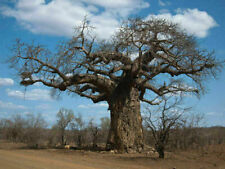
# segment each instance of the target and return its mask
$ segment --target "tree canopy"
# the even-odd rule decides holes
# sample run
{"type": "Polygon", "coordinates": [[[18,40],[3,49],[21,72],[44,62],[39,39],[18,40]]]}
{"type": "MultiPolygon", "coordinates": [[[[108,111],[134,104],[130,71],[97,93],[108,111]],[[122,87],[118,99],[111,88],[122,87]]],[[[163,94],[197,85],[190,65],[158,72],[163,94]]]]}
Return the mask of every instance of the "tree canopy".
{"type": "Polygon", "coordinates": [[[67,42],[59,44],[57,52],[51,52],[42,45],[28,44],[22,43],[18,40],[14,49],[15,55],[13,58],[13,65],[18,62],[19,73],[22,79],[21,84],[27,86],[35,83],[40,82],[47,86],[64,91],[74,92],[83,97],[91,98],[94,103],[107,100],[121,80],[128,80],[136,86],[140,92],[140,100],[152,104],[156,104],[155,100],[152,96],[158,97],[168,93],[185,92],[193,92],[197,94],[203,89],[202,80],[210,75],[214,75],[218,64],[213,53],[200,49],[195,38],[187,34],[179,28],[179,26],[161,19],[151,19],[146,21],[139,19],[130,19],[122,24],[120,28],[111,40],[98,42],[91,32],[92,29],[85,20],[81,26],[75,28],[75,34],[73,38],[67,42]],[[145,97],[146,91],[152,92],[151,97],[145,97]],[[163,78],[158,78],[163,74],[169,75],[163,78]]]}
{"type": "Polygon", "coordinates": [[[220,64],[214,55],[214,53],[200,48],[197,41],[193,36],[189,35],[176,24],[160,19],[152,18],[148,20],[144,20],[136,18],[125,21],[110,40],[100,41],[94,37],[92,28],[86,19],[79,27],[76,27],[74,36],[67,42],[60,43],[56,51],[51,52],[42,45],[28,44],[23,43],[18,40],[14,50],[14,56],[11,61],[13,67],[16,67],[21,78],[21,85],[27,86],[39,82],[58,91],[67,91],[90,99],[95,103],[102,101],[107,101],[111,115],[111,125],[109,135],[110,142],[116,145],[118,149],[126,150],[136,144],[136,150],[143,146],[143,133],[141,128],[140,101],[153,105],[160,104],[164,95],[171,94],[180,94],[188,92],[199,95],[203,91],[204,87],[203,83],[205,79],[216,75],[220,64]]]}

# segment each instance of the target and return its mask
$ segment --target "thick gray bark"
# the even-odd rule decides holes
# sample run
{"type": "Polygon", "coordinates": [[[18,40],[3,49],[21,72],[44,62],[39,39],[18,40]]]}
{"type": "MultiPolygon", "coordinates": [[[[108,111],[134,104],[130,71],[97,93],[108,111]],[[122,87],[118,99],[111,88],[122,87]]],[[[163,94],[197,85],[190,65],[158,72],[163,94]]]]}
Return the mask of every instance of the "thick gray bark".
{"type": "Polygon", "coordinates": [[[111,124],[108,138],[107,143],[107,148],[110,149],[114,149],[121,153],[124,152],[141,152],[143,148],[143,137],[142,118],[140,112],[140,105],[139,94],[138,89],[132,86],[133,85],[128,82],[126,82],[119,85],[118,86],[115,90],[116,90],[109,103],[110,107],[109,106],[111,113],[111,124]]]}

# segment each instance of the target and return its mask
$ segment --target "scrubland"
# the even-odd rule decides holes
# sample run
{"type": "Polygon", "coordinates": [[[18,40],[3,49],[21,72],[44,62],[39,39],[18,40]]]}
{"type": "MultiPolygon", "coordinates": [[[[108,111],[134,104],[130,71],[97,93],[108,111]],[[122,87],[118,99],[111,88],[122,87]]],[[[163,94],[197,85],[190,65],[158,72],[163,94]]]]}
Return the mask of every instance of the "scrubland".
{"type": "Polygon", "coordinates": [[[199,150],[193,150],[170,152],[166,152],[165,159],[160,159],[157,157],[157,153],[152,153],[120,154],[116,154],[112,152],[100,151],[77,150],[57,149],[28,149],[26,144],[18,143],[10,143],[7,141],[0,141],[0,168],[3,169],[129,169],[174,169],[172,168],[181,169],[225,169],[225,144],[217,145],[207,146],[199,150]]]}

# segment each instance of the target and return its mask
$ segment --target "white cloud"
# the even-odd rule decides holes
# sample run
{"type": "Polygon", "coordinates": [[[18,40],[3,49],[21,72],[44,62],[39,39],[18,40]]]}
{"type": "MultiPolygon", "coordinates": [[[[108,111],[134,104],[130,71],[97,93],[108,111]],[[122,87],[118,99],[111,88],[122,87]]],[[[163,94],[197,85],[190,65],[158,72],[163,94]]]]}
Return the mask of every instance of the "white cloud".
{"type": "Polygon", "coordinates": [[[164,14],[162,13],[167,13],[171,12],[167,9],[161,9],[160,8],[159,13],[164,14]]]}
{"type": "Polygon", "coordinates": [[[149,4],[141,0],[122,0],[124,1],[118,0],[82,0],[85,1],[87,3],[88,3],[104,7],[105,8],[116,8],[114,9],[123,8],[134,8],[135,4],[138,7],[144,8],[142,7],[148,7],[149,5],[149,4]]]}
{"type": "Polygon", "coordinates": [[[148,18],[152,17],[163,18],[176,23],[180,24],[182,29],[184,29],[190,34],[192,34],[200,38],[203,38],[207,36],[210,29],[218,25],[217,24],[216,22],[207,12],[198,10],[199,9],[187,9],[182,11],[181,9],[177,9],[175,16],[170,13],[164,13],[157,15],[152,15],[152,14],[147,17],[148,18]]]}
{"type": "Polygon", "coordinates": [[[206,115],[211,116],[217,116],[219,117],[222,116],[220,117],[224,116],[224,112],[207,112],[206,115]]]}
{"type": "Polygon", "coordinates": [[[54,35],[65,36],[69,36],[73,35],[73,27],[80,24],[80,23],[86,14],[90,20],[92,25],[96,28],[97,36],[100,38],[107,38],[112,35],[116,27],[120,24],[118,18],[126,17],[132,13],[136,13],[140,9],[149,7],[149,3],[145,2],[142,0],[102,0],[79,0],[75,1],[71,0],[53,0],[48,3],[45,2],[45,0],[18,0],[13,8],[6,6],[0,7],[0,11],[3,15],[16,18],[19,23],[26,29],[34,33],[49,34],[54,35]]]}
{"type": "Polygon", "coordinates": [[[6,90],[8,95],[9,96],[14,97],[27,100],[43,100],[48,101],[52,100],[52,99],[49,93],[49,90],[39,89],[34,89],[24,92],[25,91],[15,90],[8,89],[6,90]]]}
{"type": "MultiPolygon", "coordinates": [[[[15,7],[4,6],[0,7],[0,13],[5,16],[17,18],[16,19],[21,26],[34,33],[41,34],[47,34],[54,35],[71,37],[74,31],[73,27],[80,24],[84,17],[87,16],[90,21],[90,24],[94,26],[96,31],[97,37],[101,39],[107,39],[113,34],[118,27],[122,19],[127,17],[132,14],[137,14],[138,11],[144,8],[148,8],[151,5],[143,0],[75,0],[77,1],[69,0],[53,0],[48,3],[44,0],[17,0],[15,3],[15,7]]],[[[165,10],[161,10],[159,15],[149,15],[148,17],[154,16],[155,17],[164,18],[180,24],[189,33],[201,38],[206,37],[209,30],[217,25],[214,20],[207,12],[196,9],[189,9],[183,10],[177,9],[175,16],[165,10]]],[[[166,1],[158,0],[160,5],[163,6],[170,4],[166,1]]]]}
{"type": "Polygon", "coordinates": [[[0,101],[0,108],[13,109],[26,109],[26,107],[22,105],[17,105],[10,102],[6,102],[0,101]]]}
{"type": "Polygon", "coordinates": [[[42,85],[42,83],[41,82],[37,82],[37,83],[32,84],[37,87],[43,86],[42,85]]]}
{"type": "Polygon", "coordinates": [[[159,5],[162,6],[166,6],[166,3],[161,0],[158,0],[159,5]]]}
{"type": "Polygon", "coordinates": [[[2,13],[6,16],[15,17],[20,24],[27,29],[34,33],[50,34],[55,35],[60,35],[69,36],[71,35],[73,31],[72,27],[76,24],[78,24],[78,22],[77,18],[81,18],[85,15],[87,14],[87,13],[84,8],[83,8],[79,5],[75,6],[70,3],[70,1],[66,0],[65,1],[55,0],[47,4],[46,5],[44,0],[32,0],[34,1],[26,0],[19,0],[16,4],[16,5],[15,9],[10,8],[6,7],[2,8],[2,13]]]}
{"type": "Polygon", "coordinates": [[[106,103],[95,103],[97,104],[92,104],[82,105],[84,104],[78,105],[78,108],[83,108],[87,109],[96,108],[107,108],[108,106],[108,104],[106,103]]]}
{"type": "Polygon", "coordinates": [[[207,112],[206,115],[213,116],[217,114],[216,112],[207,112]]]}
{"type": "Polygon", "coordinates": [[[139,55],[139,53],[137,51],[136,53],[132,53],[130,56],[132,60],[135,60],[139,55]]]}
{"type": "Polygon", "coordinates": [[[9,86],[14,84],[14,81],[12,79],[8,78],[0,78],[0,86],[9,86]]]}

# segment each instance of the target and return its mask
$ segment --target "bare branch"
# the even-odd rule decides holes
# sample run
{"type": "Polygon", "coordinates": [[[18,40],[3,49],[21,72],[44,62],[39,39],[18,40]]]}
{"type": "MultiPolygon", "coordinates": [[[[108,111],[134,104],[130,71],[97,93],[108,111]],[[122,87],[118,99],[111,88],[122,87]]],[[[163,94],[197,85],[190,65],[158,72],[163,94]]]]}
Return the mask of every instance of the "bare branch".
{"type": "MultiPolygon", "coordinates": [[[[204,89],[203,81],[208,78],[215,75],[219,69],[220,63],[216,59],[213,54],[199,48],[196,39],[180,30],[179,26],[165,20],[153,18],[147,21],[139,19],[130,19],[126,22],[124,22],[119,30],[114,36],[111,41],[105,41],[99,42],[92,34],[93,29],[85,17],[81,26],[75,27],[75,34],[69,42],[60,44],[57,53],[51,53],[42,46],[33,44],[27,45],[18,41],[14,50],[15,55],[11,60],[13,67],[18,67],[18,71],[22,79],[21,84],[25,86],[40,82],[47,86],[62,90],[60,91],[70,90],[77,86],[83,85],[83,91],[72,91],[88,98],[88,94],[84,89],[97,91],[105,96],[111,97],[116,87],[128,79],[129,85],[138,89],[140,94],[139,99],[147,103],[154,105],[160,104],[160,102],[155,101],[154,97],[173,94],[189,92],[199,95],[204,89]],[[152,98],[146,97],[148,91],[154,93],[152,98]],[[163,74],[169,76],[163,76],[164,80],[161,80],[163,74]],[[188,83],[195,85],[188,87],[188,83]],[[137,58],[131,58],[134,54],[137,58]],[[177,80],[180,76],[183,80],[177,80]]],[[[94,97],[90,94],[90,98],[94,97]]]]}

